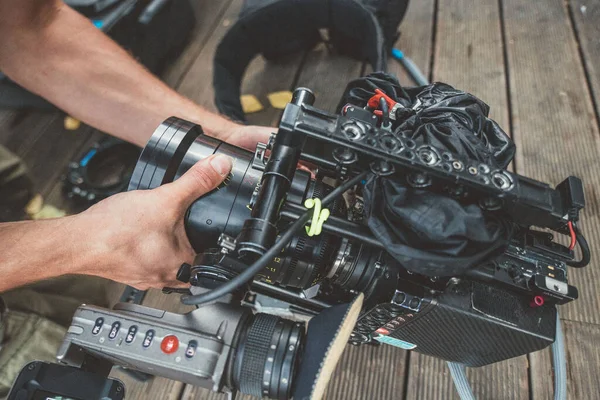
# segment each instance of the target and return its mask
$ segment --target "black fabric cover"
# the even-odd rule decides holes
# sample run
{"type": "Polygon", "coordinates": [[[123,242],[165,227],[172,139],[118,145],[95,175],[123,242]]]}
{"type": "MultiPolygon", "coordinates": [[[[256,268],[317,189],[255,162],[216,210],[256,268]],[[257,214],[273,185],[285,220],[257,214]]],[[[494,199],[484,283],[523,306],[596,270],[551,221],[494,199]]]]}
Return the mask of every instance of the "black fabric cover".
{"type": "MultiPolygon", "coordinates": [[[[364,198],[369,227],[375,236],[385,244],[386,250],[408,270],[430,276],[460,275],[504,250],[510,235],[510,225],[485,212],[476,204],[462,204],[454,198],[423,189],[417,189],[407,185],[405,180],[397,176],[381,177],[372,175],[364,187],[364,198]]],[[[378,87],[405,107],[394,127],[394,134],[412,138],[418,146],[428,144],[438,149],[444,149],[454,154],[488,164],[492,169],[505,168],[514,157],[515,147],[511,140],[494,121],[488,118],[489,107],[475,96],[455,89],[443,83],[435,83],[424,87],[402,88],[396,78],[386,74],[376,73],[349,83],[340,105],[350,103],[363,107],[378,87]]]]}

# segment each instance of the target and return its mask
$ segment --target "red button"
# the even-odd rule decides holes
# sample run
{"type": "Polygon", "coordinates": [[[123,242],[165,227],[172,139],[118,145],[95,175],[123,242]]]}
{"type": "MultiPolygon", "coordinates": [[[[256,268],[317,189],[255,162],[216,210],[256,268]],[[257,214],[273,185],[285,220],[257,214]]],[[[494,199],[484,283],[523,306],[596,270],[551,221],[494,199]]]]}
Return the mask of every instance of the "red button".
{"type": "Polygon", "coordinates": [[[382,327],[380,327],[380,328],[376,330],[376,333],[383,335],[389,335],[390,332],[386,329],[382,327]]]}
{"type": "Polygon", "coordinates": [[[179,346],[179,342],[177,337],[173,335],[165,336],[161,343],[161,349],[163,352],[167,354],[171,354],[177,351],[179,346]]]}

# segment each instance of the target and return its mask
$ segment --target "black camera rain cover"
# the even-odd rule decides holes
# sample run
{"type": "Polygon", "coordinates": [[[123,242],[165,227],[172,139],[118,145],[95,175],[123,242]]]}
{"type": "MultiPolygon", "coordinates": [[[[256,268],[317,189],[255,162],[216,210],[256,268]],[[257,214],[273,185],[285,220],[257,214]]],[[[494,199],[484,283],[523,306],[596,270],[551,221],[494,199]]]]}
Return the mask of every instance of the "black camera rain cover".
{"type": "MultiPolygon", "coordinates": [[[[510,235],[510,224],[485,212],[476,204],[462,204],[452,197],[409,186],[406,181],[395,176],[384,177],[371,175],[364,188],[364,199],[368,226],[373,233],[385,246],[386,250],[408,270],[429,276],[441,276],[460,275],[505,249],[510,235]]],[[[488,165],[493,169],[506,168],[514,156],[515,145],[497,123],[488,118],[489,106],[474,96],[442,83],[436,83],[423,87],[402,88],[395,77],[382,73],[375,73],[351,82],[346,89],[341,105],[349,103],[363,107],[378,88],[403,106],[402,114],[393,127],[394,134],[410,138],[419,146],[427,144],[488,165]]]]}

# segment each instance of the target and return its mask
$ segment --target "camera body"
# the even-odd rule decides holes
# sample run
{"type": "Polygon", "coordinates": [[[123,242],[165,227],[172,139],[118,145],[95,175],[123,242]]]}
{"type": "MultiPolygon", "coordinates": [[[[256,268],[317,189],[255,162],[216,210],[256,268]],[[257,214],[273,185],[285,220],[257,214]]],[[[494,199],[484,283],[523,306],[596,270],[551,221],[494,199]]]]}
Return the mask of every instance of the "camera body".
{"type": "Polygon", "coordinates": [[[387,344],[471,366],[482,366],[545,348],[555,340],[557,306],[578,298],[577,289],[569,284],[567,266],[584,267],[589,261],[589,247],[576,225],[585,202],[581,180],[570,176],[555,188],[428,142],[419,143],[391,124],[389,118],[400,120],[407,110],[398,105],[377,107],[346,104],[338,116],[313,107],[314,96],[309,89],[299,88],[285,109],[277,132],[267,144],[259,144],[254,153],[204,135],[200,126],[172,117],[159,126],[142,152],[131,178],[129,190],[151,189],[177,179],[198,161],[216,153],[234,158],[232,172],[218,188],[196,200],[185,213],[185,229],[191,244],[200,255],[194,266],[183,264],[176,278],[191,285],[181,301],[200,308],[183,315],[125,303],[110,311],[84,305],[77,311],[59,354],[61,362],[84,370],[90,358],[228,393],[240,392],[269,398],[320,398],[345,344],[387,344]],[[431,251],[421,261],[422,269],[415,269],[407,252],[398,251],[398,243],[385,241],[385,226],[372,224],[373,209],[393,207],[394,199],[376,204],[367,187],[380,178],[421,193],[434,193],[506,224],[507,241],[495,241],[476,255],[451,257],[431,251]],[[549,231],[571,235],[571,246],[560,245],[549,231]],[[579,243],[583,258],[575,262],[574,244],[579,243]],[[312,173],[298,166],[300,162],[312,165],[312,173]]]}
{"type": "Polygon", "coordinates": [[[322,225],[323,234],[312,237],[300,232],[254,279],[244,305],[285,315],[313,315],[330,306],[348,301],[357,292],[365,293],[364,308],[349,341],[354,344],[381,342],[472,366],[481,366],[544,348],[554,342],[556,306],[578,298],[577,289],[568,284],[567,265],[575,257],[572,249],[554,242],[551,233],[533,230],[533,226],[565,233],[567,221],[576,220],[584,203],[582,183],[578,178],[569,177],[554,189],[546,184],[449,153],[432,145],[417,146],[413,140],[396,135],[379,125],[376,115],[363,108],[348,106],[341,115],[333,115],[313,107],[314,95],[307,89],[298,89],[285,110],[277,134],[268,145],[260,145],[254,154],[203,135],[198,127],[177,119],[168,120],[157,131],[159,135],[152,147],[168,152],[143,152],[129,189],[152,188],[177,178],[198,160],[211,154],[227,154],[235,159],[231,175],[219,189],[197,200],[187,212],[186,230],[194,249],[205,254],[198,264],[185,272],[186,280],[195,286],[211,288],[236,276],[277,241],[283,226],[304,214],[306,200],[325,196],[339,183],[362,171],[381,176],[392,176],[419,190],[427,190],[459,198],[461,202],[475,204],[488,212],[511,221],[514,232],[508,245],[489,256],[485,262],[461,275],[433,276],[416,273],[405,268],[386,251],[386,247],[366,228],[363,202],[359,196],[334,204],[330,209],[330,216],[322,225]],[[319,169],[316,177],[295,168],[298,162],[310,163],[319,169]]]}
{"type": "Polygon", "coordinates": [[[279,382],[292,382],[292,376],[295,372],[304,336],[304,323],[290,321],[266,314],[252,315],[249,309],[222,302],[217,302],[185,314],[171,313],[134,304],[120,303],[112,310],[83,305],[77,310],[57,357],[62,363],[81,368],[87,355],[99,357],[111,363],[153,375],[157,375],[220,392],[235,392],[237,387],[247,393],[247,387],[258,384],[263,395],[272,398],[289,398],[291,386],[279,382]]]}

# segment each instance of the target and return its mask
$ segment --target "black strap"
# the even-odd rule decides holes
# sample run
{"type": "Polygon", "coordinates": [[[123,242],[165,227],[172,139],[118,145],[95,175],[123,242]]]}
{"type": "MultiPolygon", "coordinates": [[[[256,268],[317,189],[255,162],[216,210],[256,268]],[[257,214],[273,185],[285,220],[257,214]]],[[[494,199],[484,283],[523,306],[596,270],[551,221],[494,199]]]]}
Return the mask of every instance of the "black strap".
{"type": "Polygon", "coordinates": [[[264,6],[251,5],[244,11],[240,18],[229,30],[219,45],[215,54],[213,82],[215,90],[215,103],[220,112],[237,121],[245,121],[240,100],[240,84],[246,68],[252,59],[260,53],[267,59],[278,58],[305,49],[309,49],[321,40],[319,29],[328,29],[331,42],[343,52],[359,59],[369,61],[374,71],[385,71],[387,59],[383,34],[375,16],[361,3],[355,0],[280,0],[269,2],[264,6]]]}

